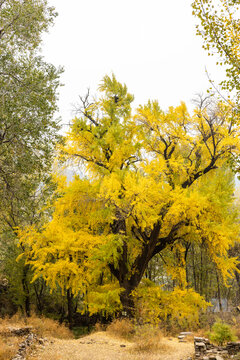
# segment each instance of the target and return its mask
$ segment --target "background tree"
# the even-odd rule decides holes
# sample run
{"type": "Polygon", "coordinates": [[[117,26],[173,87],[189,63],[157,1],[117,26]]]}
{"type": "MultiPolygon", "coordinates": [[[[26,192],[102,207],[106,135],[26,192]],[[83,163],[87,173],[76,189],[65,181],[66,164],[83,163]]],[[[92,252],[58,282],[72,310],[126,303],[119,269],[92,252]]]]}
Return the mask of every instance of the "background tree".
{"type": "Polygon", "coordinates": [[[193,9],[193,13],[200,21],[200,23],[197,27],[197,34],[203,38],[203,48],[208,51],[208,55],[214,55],[218,58],[216,64],[224,66],[226,77],[220,84],[223,90],[231,91],[236,97],[234,102],[234,106],[238,107],[240,92],[240,84],[239,80],[240,66],[240,47],[239,43],[240,35],[239,8],[240,1],[236,0],[194,0],[192,5],[193,9]]]}
{"type": "MultiPolygon", "coordinates": [[[[9,254],[16,254],[16,227],[38,222],[47,211],[40,213],[39,211],[46,201],[51,191],[51,186],[44,186],[49,180],[49,172],[51,168],[55,144],[60,138],[58,134],[59,124],[53,117],[57,107],[57,92],[61,70],[46,62],[39,54],[42,32],[48,30],[56,15],[53,8],[49,7],[46,1],[2,0],[0,4],[0,194],[1,198],[0,209],[0,237],[2,255],[4,259],[2,268],[10,268],[7,264],[9,254]]],[[[20,284],[25,298],[25,310],[29,315],[29,295],[28,266],[23,266],[22,271],[18,271],[18,275],[22,273],[20,284]]],[[[19,277],[10,276],[12,282],[19,277]]],[[[17,270],[13,266],[12,271],[17,270]]]]}

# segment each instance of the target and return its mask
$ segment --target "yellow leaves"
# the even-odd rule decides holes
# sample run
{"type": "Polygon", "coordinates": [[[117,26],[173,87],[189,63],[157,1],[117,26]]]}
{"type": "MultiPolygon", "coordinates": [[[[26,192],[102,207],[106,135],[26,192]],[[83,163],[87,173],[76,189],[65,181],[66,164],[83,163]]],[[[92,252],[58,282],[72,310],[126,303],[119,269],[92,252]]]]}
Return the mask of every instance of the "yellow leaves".
{"type": "Polygon", "coordinates": [[[193,326],[198,323],[200,311],[205,310],[209,304],[197,293],[192,289],[185,289],[183,290],[177,287],[171,292],[165,291],[160,287],[153,284],[148,281],[147,285],[143,282],[133,294],[137,305],[139,315],[142,321],[159,324],[159,318],[164,320],[168,319],[169,323],[176,323],[181,326],[193,326]]]}
{"type": "MultiPolygon", "coordinates": [[[[222,272],[224,277],[235,268],[235,260],[227,260],[227,252],[232,243],[239,237],[236,226],[236,215],[232,205],[232,197],[231,180],[226,171],[221,174],[216,168],[224,166],[232,155],[237,155],[240,149],[239,145],[240,125],[234,113],[223,103],[209,107],[200,105],[193,116],[189,115],[185,104],[181,103],[179,107],[171,107],[165,112],[161,110],[157,100],[139,108],[135,117],[131,116],[131,95],[127,93],[127,86],[119,84],[114,77],[104,77],[101,89],[104,93],[102,99],[82,109],[82,117],[74,119],[65,145],[61,150],[62,156],[84,166],[86,179],[75,178],[69,185],[59,179],[59,191],[61,197],[55,201],[52,219],[40,232],[30,228],[19,234],[21,242],[26,249],[25,253],[27,260],[35,269],[35,278],[42,276],[52,287],[59,285],[63,290],[70,289],[75,294],[88,291],[89,312],[105,311],[110,314],[119,308],[119,287],[109,283],[107,276],[111,270],[113,275],[121,282],[131,287],[131,280],[144,272],[144,267],[154,254],[164,249],[172,254],[167,257],[167,271],[181,288],[170,294],[157,287],[145,289],[150,307],[147,313],[156,316],[178,318],[180,322],[187,318],[186,312],[190,313],[193,320],[195,309],[204,305],[202,299],[189,290],[183,290],[186,283],[184,254],[186,249],[181,244],[196,244],[207,248],[211,258],[222,272]],[[104,273],[104,287],[98,287],[99,281],[104,273]],[[178,307],[178,314],[174,307],[175,302],[178,307]],[[183,302],[187,311],[181,306],[183,302]]],[[[145,300],[141,298],[143,307],[145,300]]]]}
{"type": "Polygon", "coordinates": [[[122,183],[118,173],[113,173],[106,177],[105,177],[101,183],[100,191],[99,193],[99,197],[113,202],[116,202],[116,205],[119,206],[121,201],[120,197],[122,189],[122,183]]]}
{"type": "Polygon", "coordinates": [[[19,232],[19,241],[26,247],[25,251],[25,255],[27,259],[27,263],[33,266],[34,270],[34,276],[33,281],[40,277],[44,278],[51,288],[55,288],[58,284],[63,291],[70,288],[73,294],[78,295],[79,291],[84,292],[88,284],[91,272],[90,269],[92,265],[90,260],[92,252],[95,246],[101,242],[100,238],[82,230],[75,231],[71,228],[66,226],[62,218],[54,219],[45,228],[41,233],[31,228],[19,232]]]}
{"type": "Polygon", "coordinates": [[[97,286],[90,288],[85,299],[85,305],[91,316],[92,315],[97,313],[101,313],[102,315],[107,317],[116,314],[117,311],[121,310],[122,306],[120,300],[120,294],[122,290],[117,284],[111,283],[100,286],[97,286]]]}

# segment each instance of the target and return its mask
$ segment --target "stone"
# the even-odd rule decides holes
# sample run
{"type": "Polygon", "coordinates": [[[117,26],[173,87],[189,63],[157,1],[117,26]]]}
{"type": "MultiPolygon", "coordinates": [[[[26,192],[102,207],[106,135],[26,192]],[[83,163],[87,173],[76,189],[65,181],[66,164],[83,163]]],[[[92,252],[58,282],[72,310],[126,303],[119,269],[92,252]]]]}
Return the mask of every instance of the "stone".
{"type": "Polygon", "coordinates": [[[209,355],[209,360],[216,360],[216,355],[209,355]]]}
{"type": "Polygon", "coordinates": [[[26,327],[18,328],[12,327],[8,327],[9,332],[13,335],[18,336],[22,336],[27,335],[31,333],[33,329],[31,326],[24,326],[26,327]]]}
{"type": "Polygon", "coordinates": [[[202,337],[194,337],[194,342],[203,342],[205,339],[202,337]]]}
{"type": "Polygon", "coordinates": [[[205,351],[206,351],[206,346],[204,342],[195,342],[195,348],[199,350],[200,352],[205,351]]]}

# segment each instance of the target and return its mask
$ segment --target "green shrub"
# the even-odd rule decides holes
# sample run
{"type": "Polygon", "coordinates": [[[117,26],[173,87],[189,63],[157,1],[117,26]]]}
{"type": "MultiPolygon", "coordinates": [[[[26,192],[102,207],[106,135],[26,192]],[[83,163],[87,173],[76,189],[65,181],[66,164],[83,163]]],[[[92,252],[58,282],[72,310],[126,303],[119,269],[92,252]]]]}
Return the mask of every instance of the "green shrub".
{"type": "Polygon", "coordinates": [[[221,320],[217,320],[219,321],[215,322],[209,335],[210,340],[217,344],[218,345],[222,345],[227,342],[230,341],[235,341],[236,339],[236,337],[233,332],[230,326],[222,321],[221,320]]]}

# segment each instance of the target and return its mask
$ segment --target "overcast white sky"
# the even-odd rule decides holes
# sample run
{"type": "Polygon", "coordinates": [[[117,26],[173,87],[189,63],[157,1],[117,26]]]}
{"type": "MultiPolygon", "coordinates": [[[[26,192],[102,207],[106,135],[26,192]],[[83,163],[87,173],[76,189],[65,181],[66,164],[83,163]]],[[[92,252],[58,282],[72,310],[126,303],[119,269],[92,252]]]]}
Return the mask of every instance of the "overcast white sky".
{"type": "Polygon", "coordinates": [[[78,95],[84,95],[89,86],[92,93],[96,94],[97,88],[103,76],[114,72],[117,78],[128,86],[129,91],[135,95],[135,106],[150,99],[158,99],[161,107],[165,109],[172,105],[177,105],[182,99],[191,107],[190,103],[195,94],[200,92],[204,93],[209,85],[205,72],[205,66],[215,79],[223,71],[215,66],[216,59],[209,58],[203,49],[201,39],[195,35],[195,26],[196,20],[192,15],[191,0],[120,0],[49,0],[49,4],[54,6],[59,14],[53,27],[48,34],[44,36],[43,54],[47,60],[55,65],[62,65],[65,69],[62,79],[63,86],[60,91],[59,111],[64,123],[68,123],[72,116],[72,104],[78,102],[78,95]]]}

